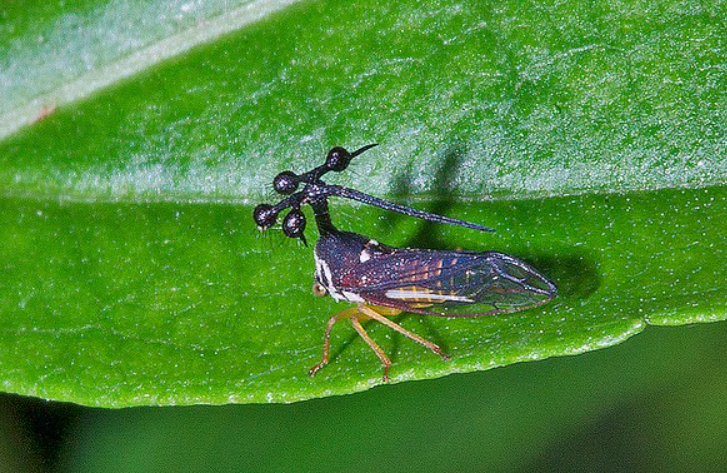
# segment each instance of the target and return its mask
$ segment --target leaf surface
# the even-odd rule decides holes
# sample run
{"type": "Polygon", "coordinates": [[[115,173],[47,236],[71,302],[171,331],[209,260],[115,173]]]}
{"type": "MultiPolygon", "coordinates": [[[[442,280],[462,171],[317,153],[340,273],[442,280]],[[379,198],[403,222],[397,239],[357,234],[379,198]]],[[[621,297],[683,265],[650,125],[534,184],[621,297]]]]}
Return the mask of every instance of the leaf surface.
{"type": "MultiPolygon", "coordinates": [[[[0,146],[0,314],[3,320],[0,360],[3,390],[100,406],[246,402],[286,402],[363,390],[381,381],[378,360],[345,324],[334,329],[333,362],[311,381],[306,370],[318,360],[325,319],[345,305],[311,297],[312,253],[276,233],[261,239],[250,218],[254,203],[273,200],[270,181],[281,170],[305,171],[321,163],[328,147],[381,143],[332,181],[432,211],[497,227],[495,236],[429,224],[333,201],[333,220],[340,226],[398,246],[499,250],[527,260],[557,282],[561,295],[544,308],[505,316],[460,320],[406,316],[397,321],[443,346],[453,359],[449,364],[381,327],[370,326],[372,336],[394,357],[393,381],[427,378],[586,351],[615,344],[653,324],[675,325],[724,319],[727,241],[724,237],[727,113],[724,25],[718,3],[686,8],[673,1],[645,11],[610,2],[586,11],[574,4],[460,3],[365,3],[302,2],[251,23],[228,25],[235,32],[220,38],[209,32],[187,53],[166,61],[146,55],[170,38],[205,28],[206,20],[186,18],[168,32],[161,23],[138,30],[144,41],[117,55],[110,49],[85,73],[76,63],[86,50],[75,35],[64,36],[73,60],[2,95],[0,114],[12,122],[0,146]],[[86,87],[76,99],[63,98],[25,129],[26,118],[11,113],[79,80],[86,87]],[[129,53],[145,56],[144,67],[113,76],[99,89],[84,80],[122,66],[129,53]]],[[[123,19],[117,3],[52,8],[39,24],[53,31],[74,18],[98,24],[102,10],[123,19]]],[[[27,56],[6,48],[4,81],[19,84],[12,68],[46,65],[43,48],[26,46],[27,56]]],[[[17,33],[13,44],[28,44],[35,31],[12,2],[1,12],[17,33]]],[[[120,27],[117,42],[129,44],[132,29],[120,27]]],[[[48,44],[62,41],[49,33],[48,44]]]]}

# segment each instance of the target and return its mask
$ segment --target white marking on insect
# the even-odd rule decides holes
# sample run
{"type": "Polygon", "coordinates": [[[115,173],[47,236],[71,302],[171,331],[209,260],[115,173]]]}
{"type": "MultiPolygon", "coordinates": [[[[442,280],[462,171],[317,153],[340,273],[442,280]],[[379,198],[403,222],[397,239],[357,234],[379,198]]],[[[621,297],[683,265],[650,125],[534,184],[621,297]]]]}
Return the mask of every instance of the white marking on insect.
{"type": "Polygon", "coordinates": [[[454,295],[440,294],[423,291],[395,290],[388,290],[385,294],[386,297],[393,299],[422,299],[444,301],[465,302],[470,303],[474,303],[475,301],[467,297],[454,295]]]}
{"type": "Polygon", "coordinates": [[[343,298],[350,302],[360,303],[364,303],[365,301],[362,297],[354,293],[347,291],[342,291],[343,298]]]}
{"type": "Polygon", "coordinates": [[[368,245],[373,246],[379,246],[379,242],[373,239],[370,239],[368,243],[368,245]]]}
{"type": "Polygon", "coordinates": [[[360,254],[360,258],[359,258],[361,263],[365,263],[367,261],[371,259],[371,253],[366,249],[364,249],[360,254]]]}
{"type": "Polygon", "coordinates": [[[332,274],[328,265],[323,259],[319,258],[316,252],[314,252],[314,257],[316,268],[316,278],[332,297],[336,300],[347,300],[338,290],[333,284],[332,274]]]}

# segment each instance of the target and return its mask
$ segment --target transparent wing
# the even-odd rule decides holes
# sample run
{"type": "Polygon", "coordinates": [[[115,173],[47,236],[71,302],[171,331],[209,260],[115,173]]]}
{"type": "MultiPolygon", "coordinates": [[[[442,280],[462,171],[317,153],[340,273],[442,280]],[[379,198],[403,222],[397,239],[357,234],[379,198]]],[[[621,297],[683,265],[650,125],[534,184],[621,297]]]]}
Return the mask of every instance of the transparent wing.
{"type": "Polygon", "coordinates": [[[556,287],[546,278],[524,262],[505,254],[494,252],[483,253],[442,251],[400,250],[381,257],[371,268],[363,268],[363,276],[372,283],[357,285],[356,292],[369,303],[417,313],[455,317],[465,317],[518,311],[544,304],[556,295],[556,287]]]}

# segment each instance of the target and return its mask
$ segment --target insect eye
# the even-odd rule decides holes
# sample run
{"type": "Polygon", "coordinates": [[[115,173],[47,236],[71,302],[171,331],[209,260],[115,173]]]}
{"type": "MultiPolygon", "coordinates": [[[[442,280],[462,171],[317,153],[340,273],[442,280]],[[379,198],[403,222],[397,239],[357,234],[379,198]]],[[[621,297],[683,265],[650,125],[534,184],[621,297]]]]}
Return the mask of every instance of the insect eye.
{"type": "Polygon", "coordinates": [[[293,209],[285,218],[283,222],[282,228],[285,235],[291,238],[300,238],[303,234],[306,224],[306,219],[303,213],[298,209],[293,209]]]}
{"type": "Polygon", "coordinates": [[[325,164],[328,169],[336,172],[340,172],[346,169],[350,162],[352,157],[348,151],[341,147],[333,147],[329,152],[326,158],[325,164]]]}
{"type": "Polygon", "coordinates": [[[312,291],[315,297],[323,297],[327,295],[327,291],[323,285],[317,282],[315,282],[312,287],[312,291]]]}
{"type": "Polygon", "coordinates": [[[253,214],[255,222],[260,230],[264,230],[270,228],[276,222],[277,218],[277,212],[273,211],[273,206],[269,204],[260,204],[255,207],[253,214]]]}
{"type": "Polygon", "coordinates": [[[274,190],[280,194],[287,195],[293,194],[297,190],[299,182],[299,177],[294,173],[290,171],[283,171],[274,178],[273,182],[274,190]]]}

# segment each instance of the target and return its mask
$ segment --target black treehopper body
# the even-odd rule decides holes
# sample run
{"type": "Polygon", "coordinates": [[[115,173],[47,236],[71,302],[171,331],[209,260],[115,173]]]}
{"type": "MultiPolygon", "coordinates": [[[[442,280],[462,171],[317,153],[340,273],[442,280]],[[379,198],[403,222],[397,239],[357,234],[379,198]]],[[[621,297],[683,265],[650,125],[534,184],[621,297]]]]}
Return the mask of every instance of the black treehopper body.
{"type": "Polygon", "coordinates": [[[322,361],[309,370],[311,377],[328,362],[330,347],[330,332],[336,321],[348,319],[358,333],[374,351],[385,366],[383,380],[388,380],[390,361],[383,351],[362,327],[361,321],[373,319],[401,333],[446,359],[445,355],[437,345],[407,330],[387,317],[405,312],[452,317],[470,317],[513,312],[545,304],[557,295],[555,285],[527,264],[511,256],[496,252],[412,249],[391,247],[359,234],[338,230],[330,221],[327,197],[339,196],[418,218],[484,231],[493,231],[483,226],[405,207],[344,187],[327,184],[320,179],[328,171],[344,171],[352,158],[377,145],[369,145],[351,153],[342,148],[334,148],[328,153],[325,164],[300,176],[286,170],[274,178],[275,191],[288,197],[276,205],[260,204],[255,208],[254,218],[260,229],[267,229],[276,222],[278,213],[288,207],[293,208],[284,219],[282,227],[285,235],[305,241],[304,230],[307,222],[300,206],[307,204],[312,207],[320,235],[314,251],[316,267],[314,293],[357,304],[330,317],[325,331],[322,361]],[[296,192],[300,184],[304,184],[303,190],[296,192]]]}

